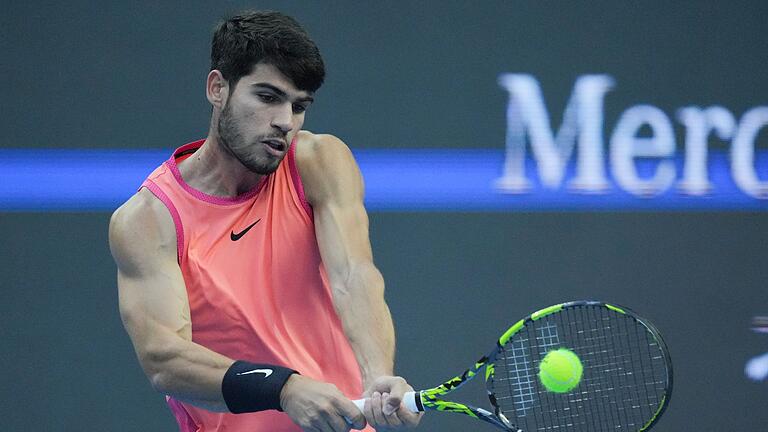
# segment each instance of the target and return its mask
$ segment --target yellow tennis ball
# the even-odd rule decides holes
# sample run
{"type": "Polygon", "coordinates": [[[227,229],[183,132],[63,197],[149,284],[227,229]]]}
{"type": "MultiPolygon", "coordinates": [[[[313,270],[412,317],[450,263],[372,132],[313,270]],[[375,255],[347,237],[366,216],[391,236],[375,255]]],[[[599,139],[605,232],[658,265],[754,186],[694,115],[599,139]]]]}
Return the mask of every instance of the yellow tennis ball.
{"type": "Polygon", "coordinates": [[[570,391],[577,387],[582,377],[583,367],[581,361],[575,353],[565,348],[562,348],[548,352],[539,364],[539,378],[542,384],[547,390],[557,393],[565,393],[570,391]]]}

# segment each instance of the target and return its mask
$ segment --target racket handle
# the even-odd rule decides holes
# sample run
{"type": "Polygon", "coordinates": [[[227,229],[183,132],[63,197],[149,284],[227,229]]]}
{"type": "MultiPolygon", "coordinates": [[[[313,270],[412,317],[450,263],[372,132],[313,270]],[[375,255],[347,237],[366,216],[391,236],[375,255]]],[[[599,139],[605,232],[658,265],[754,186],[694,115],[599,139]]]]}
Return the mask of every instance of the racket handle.
{"type": "MultiPolygon", "coordinates": [[[[422,404],[417,403],[416,398],[420,398],[419,392],[406,392],[403,397],[403,402],[406,408],[412,412],[417,413],[424,410],[419,410],[419,406],[422,404]]],[[[363,412],[364,407],[366,399],[359,399],[351,401],[358,407],[361,412],[363,412]]]]}
{"type": "Polygon", "coordinates": [[[352,401],[358,408],[361,412],[363,412],[366,399],[358,399],[352,401]]]}

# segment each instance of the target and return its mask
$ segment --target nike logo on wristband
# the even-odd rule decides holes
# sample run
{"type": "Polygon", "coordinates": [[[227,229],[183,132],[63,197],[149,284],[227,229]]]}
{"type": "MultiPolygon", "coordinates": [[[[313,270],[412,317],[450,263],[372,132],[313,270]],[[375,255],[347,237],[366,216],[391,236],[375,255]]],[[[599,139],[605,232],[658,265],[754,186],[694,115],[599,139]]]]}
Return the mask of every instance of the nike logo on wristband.
{"type": "Polygon", "coordinates": [[[236,375],[245,375],[257,373],[261,373],[264,374],[264,378],[266,378],[270,376],[273,372],[273,370],[269,369],[255,369],[248,371],[239,373],[236,375]]]}

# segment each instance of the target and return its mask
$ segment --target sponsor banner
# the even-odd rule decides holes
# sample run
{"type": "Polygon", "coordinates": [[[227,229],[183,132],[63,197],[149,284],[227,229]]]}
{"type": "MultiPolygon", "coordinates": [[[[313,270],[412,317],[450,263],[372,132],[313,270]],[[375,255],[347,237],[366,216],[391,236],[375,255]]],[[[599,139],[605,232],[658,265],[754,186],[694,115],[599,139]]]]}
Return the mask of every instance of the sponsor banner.
{"type": "Polygon", "coordinates": [[[743,193],[757,199],[768,200],[768,173],[757,146],[759,133],[768,125],[768,106],[757,106],[749,109],[738,118],[727,108],[717,105],[702,107],[693,105],[681,107],[671,116],[653,105],[641,104],[628,107],[622,111],[615,125],[604,125],[604,108],[606,95],[617,85],[612,77],[604,74],[584,75],[577,78],[567,103],[562,112],[562,123],[557,129],[553,128],[538,80],[528,74],[502,74],[497,82],[510,94],[507,109],[506,153],[503,176],[496,182],[499,188],[509,193],[526,193],[531,189],[529,162],[535,160],[535,171],[546,188],[554,190],[568,189],[575,193],[612,194],[613,185],[630,194],[648,198],[666,194],[671,188],[689,196],[718,196],[717,190],[730,190],[733,183],[743,193]],[[708,146],[710,140],[728,144],[727,168],[723,166],[723,155],[712,153],[708,146]],[[684,130],[683,142],[678,143],[674,132],[675,120],[684,130]],[[715,170],[719,173],[728,172],[729,178],[713,177],[715,170]]]}
{"type": "MultiPolygon", "coordinates": [[[[607,211],[666,210],[768,210],[768,200],[747,192],[734,180],[732,153],[721,151],[708,151],[706,170],[707,186],[694,192],[684,180],[686,156],[680,152],[664,158],[638,158],[632,161],[632,175],[643,182],[653,179],[663,167],[675,180],[663,182],[664,188],[632,190],[616,180],[609,162],[604,160],[590,168],[604,173],[599,189],[590,189],[575,181],[584,167],[570,159],[562,168],[560,183],[540,175],[541,167],[535,157],[526,157],[514,188],[509,187],[509,152],[501,149],[411,149],[405,150],[371,149],[353,151],[366,181],[366,206],[373,211],[520,211],[603,210],[607,211]]],[[[147,175],[170,155],[173,149],[153,150],[40,150],[2,149],[0,153],[0,211],[110,211],[131,196],[147,175]]],[[[754,151],[752,169],[765,178],[768,171],[768,151],[754,151]]]]}
{"type": "Polygon", "coordinates": [[[679,108],[673,117],[653,105],[643,104],[631,106],[623,110],[607,142],[604,138],[604,110],[606,94],[616,85],[611,75],[584,75],[577,78],[562,117],[563,121],[557,130],[553,129],[538,80],[531,74],[502,74],[498,83],[510,94],[507,109],[506,155],[503,176],[497,182],[498,187],[509,193],[524,193],[530,189],[528,162],[532,159],[536,162],[536,172],[545,186],[551,190],[566,187],[576,193],[610,193],[610,185],[618,185],[621,190],[637,196],[652,197],[663,194],[674,186],[682,194],[705,197],[718,188],[729,188],[731,183],[719,177],[715,182],[710,177],[711,168],[717,164],[722,172],[722,156],[711,155],[708,146],[710,139],[728,143],[730,147],[728,154],[730,178],[740,191],[757,199],[768,199],[768,179],[757,146],[758,135],[768,123],[768,106],[757,106],[748,110],[739,118],[726,108],[718,105],[703,107],[692,105],[679,108]],[[677,143],[674,131],[675,117],[685,131],[682,143],[677,143]],[[575,164],[575,170],[568,172],[570,164],[575,164]]]}

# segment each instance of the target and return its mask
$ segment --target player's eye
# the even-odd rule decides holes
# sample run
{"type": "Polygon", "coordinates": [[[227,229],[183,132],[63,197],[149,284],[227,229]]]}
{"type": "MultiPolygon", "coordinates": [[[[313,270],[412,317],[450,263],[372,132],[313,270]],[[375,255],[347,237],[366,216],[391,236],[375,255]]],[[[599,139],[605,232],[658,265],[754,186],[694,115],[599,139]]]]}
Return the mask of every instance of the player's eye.
{"type": "Polygon", "coordinates": [[[270,94],[260,93],[256,95],[265,103],[272,103],[277,102],[278,98],[275,96],[270,94]]]}
{"type": "Polygon", "coordinates": [[[305,112],[307,108],[307,106],[299,104],[293,104],[293,113],[296,114],[300,114],[305,112]]]}

